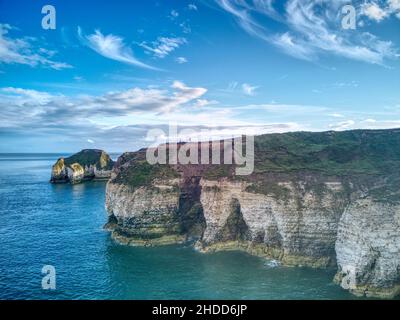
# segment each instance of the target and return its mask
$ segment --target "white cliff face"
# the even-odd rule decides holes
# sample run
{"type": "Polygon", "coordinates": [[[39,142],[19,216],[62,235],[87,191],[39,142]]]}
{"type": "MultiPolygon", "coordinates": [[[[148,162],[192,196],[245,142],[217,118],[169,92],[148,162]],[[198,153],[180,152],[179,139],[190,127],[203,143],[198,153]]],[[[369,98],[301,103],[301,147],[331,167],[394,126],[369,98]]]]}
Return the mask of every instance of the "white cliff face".
{"type": "Polygon", "coordinates": [[[180,237],[175,235],[179,234],[179,223],[178,210],[180,193],[176,186],[176,181],[158,182],[153,185],[132,190],[131,188],[124,185],[108,183],[106,197],[106,207],[112,219],[118,222],[118,224],[110,225],[110,229],[114,229],[114,238],[124,243],[137,244],[157,244],[176,243],[180,237]]]}
{"type": "MultiPolygon", "coordinates": [[[[219,250],[243,250],[256,255],[278,259],[286,265],[300,265],[317,267],[338,266],[338,273],[335,278],[344,288],[348,289],[344,283],[347,270],[355,270],[355,283],[349,290],[356,294],[381,297],[392,297],[400,293],[400,205],[376,202],[368,198],[360,199],[358,195],[351,198],[346,196],[345,188],[341,182],[329,180],[318,185],[318,188],[308,188],[306,181],[275,181],[271,192],[260,192],[249,182],[232,180],[225,178],[214,180],[199,178],[198,187],[190,190],[200,190],[197,204],[189,205],[201,207],[202,230],[194,246],[203,252],[219,250]]],[[[106,206],[110,215],[109,226],[115,239],[123,243],[134,245],[151,245],[177,243],[189,239],[182,222],[192,209],[185,204],[188,190],[183,179],[165,179],[133,190],[128,186],[110,181],[107,186],[106,206]]]]}
{"type": "Polygon", "coordinates": [[[394,297],[400,293],[400,205],[376,202],[369,198],[357,200],[346,209],[339,223],[336,245],[337,262],[339,271],[337,277],[338,282],[345,288],[349,289],[354,293],[360,295],[387,297],[394,297]]]}
{"type": "Polygon", "coordinates": [[[74,184],[75,183],[79,183],[84,178],[85,174],[85,172],[83,168],[78,163],[74,163],[67,167],[66,168],[68,178],[70,182],[70,183],[74,184]]]}
{"type": "Polygon", "coordinates": [[[201,200],[206,221],[206,228],[201,242],[206,246],[216,244],[216,247],[221,246],[219,236],[225,225],[231,213],[232,202],[236,199],[244,222],[248,230],[245,238],[251,252],[252,244],[256,244],[259,250],[267,255],[274,254],[274,258],[278,258],[288,264],[301,265],[325,266],[334,263],[334,246],[338,224],[343,203],[337,201],[333,193],[342,186],[335,184],[326,184],[327,190],[322,197],[317,196],[311,192],[300,193],[288,182],[280,184],[289,192],[287,199],[278,199],[273,195],[255,193],[247,191],[249,184],[245,182],[232,182],[227,180],[217,181],[201,180],[202,189],[201,200]],[[301,197],[303,203],[299,202],[301,197]]]}
{"type": "MultiPolygon", "coordinates": [[[[354,270],[355,279],[350,290],[357,294],[387,297],[397,294],[400,285],[399,258],[399,235],[400,177],[398,170],[400,163],[400,130],[363,130],[315,133],[302,132],[256,136],[254,142],[254,172],[248,176],[235,176],[237,166],[230,163],[189,165],[177,164],[151,166],[146,161],[147,149],[122,155],[117,161],[107,189],[107,205],[110,215],[109,222],[114,238],[124,237],[127,242],[142,240],[145,244],[154,243],[166,236],[176,235],[178,241],[189,240],[202,252],[217,250],[243,250],[256,255],[279,259],[283,264],[319,267],[333,266],[338,268],[336,279],[344,288],[348,286],[347,272],[354,270]],[[178,177],[177,186],[170,188],[156,188],[154,179],[164,179],[162,185],[171,187],[171,181],[178,177]]],[[[177,146],[186,152],[187,144],[182,143],[177,146]]]]}

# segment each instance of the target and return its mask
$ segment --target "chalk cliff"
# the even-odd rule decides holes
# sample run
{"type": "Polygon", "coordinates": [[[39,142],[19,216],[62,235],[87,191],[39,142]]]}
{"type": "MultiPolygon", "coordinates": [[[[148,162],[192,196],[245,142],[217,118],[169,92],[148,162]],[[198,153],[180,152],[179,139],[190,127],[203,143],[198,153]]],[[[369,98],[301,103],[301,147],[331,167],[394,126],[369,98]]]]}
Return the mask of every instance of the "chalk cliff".
{"type": "Polygon", "coordinates": [[[153,245],[190,242],[200,251],[207,252],[218,250],[243,250],[255,255],[277,259],[288,266],[337,267],[336,282],[357,295],[390,298],[400,294],[400,157],[400,130],[357,131],[340,132],[273,134],[255,137],[255,170],[250,176],[234,176],[234,165],[149,165],[145,159],[145,150],[124,154],[118,159],[107,187],[106,206],[109,213],[109,221],[106,226],[118,242],[133,245],[153,245]]]}
{"type": "Polygon", "coordinates": [[[58,159],[52,168],[51,177],[51,183],[69,183],[73,184],[94,179],[109,179],[111,175],[111,171],[114,164],[108,154],[101,150],[93,149],[85,149],[75,154],[70,157],[58,159]]]}

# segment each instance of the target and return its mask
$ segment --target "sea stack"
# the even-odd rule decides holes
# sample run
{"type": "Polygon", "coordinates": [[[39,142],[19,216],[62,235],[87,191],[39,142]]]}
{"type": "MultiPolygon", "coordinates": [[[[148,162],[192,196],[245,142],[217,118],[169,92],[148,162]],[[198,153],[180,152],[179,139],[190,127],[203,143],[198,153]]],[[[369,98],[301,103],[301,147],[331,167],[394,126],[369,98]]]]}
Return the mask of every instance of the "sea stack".
{"type": "Polygon", "coordinates": [[[112,169],[114,165],[114,161],[110,157],[105,151],[96,149],[85,149],[69,157],[65,158],[61,157],[57,161],[52,168],[50,183],[68,183],[75,184],[83,181],[96,180],[106,180],[110,178],[112,169]]]}

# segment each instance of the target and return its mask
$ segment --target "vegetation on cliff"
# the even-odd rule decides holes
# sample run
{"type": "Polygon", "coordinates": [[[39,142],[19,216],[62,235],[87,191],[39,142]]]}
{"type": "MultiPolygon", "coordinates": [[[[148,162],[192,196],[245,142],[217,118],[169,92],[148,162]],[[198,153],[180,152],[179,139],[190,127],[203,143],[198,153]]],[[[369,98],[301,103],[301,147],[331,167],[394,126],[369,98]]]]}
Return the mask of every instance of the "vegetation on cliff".
{"type": "MultiPolygon", "coordinates": [[[[145,161],[145,149],[136,152],[126,153],[119,158],[117,165],[117,174],[115,182],[129,185],[135,188],[141,185],[148,185],[155,178],[164,178],[182,175],[191,176],[200,176],[210,179],[228,178],[259,182],[254,188],[263,192],[278,194],[285,197],[286,190],[278,185],[272,190],[267,190],[263,181],[266,174],[289,175],[293,178],[293,174],[300,175],[309,174],[327,176],[340,177],[344,180],[354,175],[371,177],[376,176],[398,175],[398,168],[400,168],[400,128],[391,130],[358,130],[338,132],[331,131],[325,132],[298,132],[255,136],[255,147],[254,172],[249,176],[234,176],[234,165],[223,164],[219,165],[150,165],[145,161]]],[[[268,182],[268,189],[272,184],[268,182]]]]}
{"type": "Polygon", "coordinates": [[[153,165],[149,164],[146,160],[138,160],[136,161],[132,161],[129,166],[124,166],[120,169],[119,173],[113,182],[118,183],[122,183],[127,185],[133,189],[135,189],[141,186],[149,186],[154,179],[167,179],[179,177],[179,174],[171,167],[167,165],[153,165]]]}
{"type": "Polygon", "coordinates": [[[85,149],[67,158],[59,158],[52,168],[51,179],[51,183],[78,183],[84,180],[99,179],[109,178],[111,174],[111,171],[114,165],[114,161],[110,158],[108,154],[101,150],[93,149],[85,149]]]}
{"type": "Polygon", "coordinates": [[[400,130],[354,130],[356,131],[315,133],[303,132],[264,135],[255,137],[255,171],[249,176],[236,176],[233,164],[150,165],[146,160],[146,149],[123,154],[115,165],[113,178],[107,185],[106,202],[113,237],[122,243],[150,245],[190,242],[199,250],[207,252],[215,250],[244,250],[249,253],[276,259],[285,264],[317,267],[338,266],[338,273],[354,277],[354,292],[369,296],[393,297],[399,294],[399,239],[400,175],[398,171],[400,163],[400,130]]]}
{"type": "Polygon", "coordinates": [[[96,166],[97,169],[102,170],[111,170],[114,164],[114,163],[108,154],[102,150],[94,149],[85,149],[69,157],[64,159],[65,165],[71,165],[74,163],[79,163],[82,167],[89,166],[96,166]]]}
{"type": "Polygon", "coordinates": [[[333,131],[317,133],[311,132],[300,132],[262,135],[255,137],[255,173],[270,172],[288,172],[305,170],[310,171],[315,171],[330,175],[369,174],[385,174],[396,171],[400,164],[400,130],[358,130],[338,132],[333,131]]]}

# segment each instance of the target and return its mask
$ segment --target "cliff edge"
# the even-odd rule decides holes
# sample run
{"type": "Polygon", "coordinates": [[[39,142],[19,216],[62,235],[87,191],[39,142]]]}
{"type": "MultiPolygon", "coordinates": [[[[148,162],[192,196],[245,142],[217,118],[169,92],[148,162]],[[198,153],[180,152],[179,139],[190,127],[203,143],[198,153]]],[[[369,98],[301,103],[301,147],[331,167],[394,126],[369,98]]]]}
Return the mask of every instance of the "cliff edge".
{"type": "Polygon", "coordinates": [[[263,135],[255,137],[255,170],[250,176],[234,176],[234,165],[149,165],[145,158],[146,150],[123,154],[116,163],[106,190],[106,205],[109,215],[109,220],[106,226],[112,233],[113,238],[122,243],[133,245],[154,245],[189,242],[202,252],[221,250],[241,250],[260,256],[277,259],[287,266],[337,267],[336,282],[356,295],[390,298],[400,295],[400,130],[354,130],[356,131],[311,133],[305,132],[263,135]]]}

